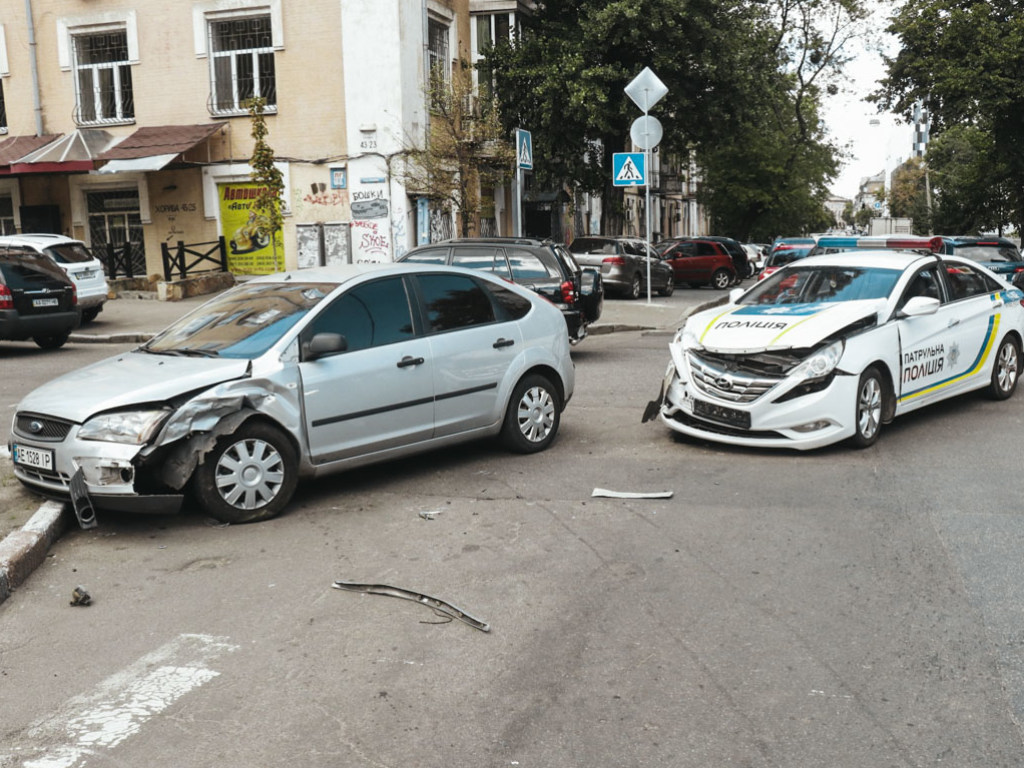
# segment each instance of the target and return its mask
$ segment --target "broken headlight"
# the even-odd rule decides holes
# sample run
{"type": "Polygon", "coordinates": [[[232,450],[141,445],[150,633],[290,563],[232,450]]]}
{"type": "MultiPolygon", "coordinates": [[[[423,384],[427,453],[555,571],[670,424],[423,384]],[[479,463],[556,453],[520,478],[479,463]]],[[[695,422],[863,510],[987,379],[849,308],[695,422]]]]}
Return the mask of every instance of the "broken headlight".
{"type": "Polygon", "coordinates": [[[98,415],[85,422],[78,432],[79,439],[140,445],[146,443],[154,436],[171,411],[163,409],[114,412],[98,415]]]}
{"type": "Polygon", "coordinates": [[[839,340],[816,351],[794,368],[790,375],[808,380],[820,379],[830,374],[838,365],[842,357],[845,346],[843,341],[839,340]]]}

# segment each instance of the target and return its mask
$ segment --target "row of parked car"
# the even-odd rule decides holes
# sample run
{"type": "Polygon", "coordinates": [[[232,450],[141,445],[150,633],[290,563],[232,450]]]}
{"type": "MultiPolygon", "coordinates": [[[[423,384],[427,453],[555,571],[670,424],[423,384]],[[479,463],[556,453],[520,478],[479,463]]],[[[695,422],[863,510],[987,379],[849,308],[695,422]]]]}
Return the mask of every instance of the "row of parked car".
{"type": "Polygon", "coordinates": [[[52,349],[61,347],[75,328],[96,318],[108,296],[108,287],[102,263],[89,252],[84,243],[60,235],[42,234],[0,236],[0,340],[32,340],[41,348],[52,349]]]}

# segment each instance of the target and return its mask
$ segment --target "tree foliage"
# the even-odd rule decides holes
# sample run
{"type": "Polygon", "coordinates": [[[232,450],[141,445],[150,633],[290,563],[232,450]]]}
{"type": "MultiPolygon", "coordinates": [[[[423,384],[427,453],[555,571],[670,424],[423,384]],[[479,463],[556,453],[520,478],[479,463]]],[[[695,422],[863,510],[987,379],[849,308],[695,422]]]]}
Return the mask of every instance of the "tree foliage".
{"type": "Polygon", "coordinates": [[[919,158],[911,158],[893,172],[890,188],[887,195],[887,200],[890,216],[913,219],[913,234],[924,235],[932,233],[931,214],[930,187],[923,161],[919,158]]]}
{"type": "Polygon", "coordinates": [[[284,264],[278,264],[277,241],[277,233],[283,228],[283,215],[281,209],[281,196],[284,191],[283,174],[275,164],[275,154],[266,139],[269,132],[265,118],[265,100],[261,97],[254,97],[249,104],[249,112],[251,120],[251,135],[255,142],[253,152],[249,162],[252,169],[250,176],[253,182],[258,185],[257,195],[251,207],[265,219],[272,246],[276,269],[283,269],[284,264]]]}
{"type": "Polygon", "coordinates": [[[627,147],[630,123],[641,115],[622,88],[648,65],[668,87],[668,95],[652,111],[666,129],[659,151],[686,158],[695,149],[716,230],[745,238],[800,231],[817,219],[841,153],[825,140],[819,115],[822,95],[837,90],[846,46],[863,11],[858,0],[549,0],[526,20],[522,36],[509,44],[501,43],[488,52],[486,66],[493,72],[508,130],[518,125],[533,130],[536,182],[552,189],[567,185],[604,195],[606,214],[621,191],[611,187],[611,154],[627,147]]]}
{"type": "Polygon", "coordinates": [[[471,69],[459,66],[453,73],[450,81],[438,76],[432,76],[427,95],[431,106],[429,131],[422,146],[411,146],[404,152],[406,159],[402,175],[410,187],[426,196],[441,209],[457,213],[462,237],[468,236],[478,226],[481,209],[480,189],[499,185],[509,176],[515,161],[515,149],[501,123],[499,108],[494,100],[481,100],[474,92],[471,69]]]}
{"type": "MultiPolygon", "coordinates": [[[[934,164],[933,149],[945,133],[959,129],[976,132],[971,145],[987,154],[989,195],[984,203],[970,194],[972,214],[959,205],[945,208],[943,223],[965,226],[969,220],[981,221],[980,210],[1005,210],[1006,217],[1020,228],[1024,220],[1024,123],[1024,18],[1018,0],[907,0],[892,18],[889,29],[900,41],[900,53],[887,60],[887,74],[873,98],[882,106],[910,117],[918,101],[929,109],[934,140],[928,154],[929,167],[934,164]]],[[[950,186],[955,174],[943,182],[943,206],[953,206],[953,198],[961,196],[950,186]]],[[[957,234],[966,230],[946,230],[957,234]]]]}

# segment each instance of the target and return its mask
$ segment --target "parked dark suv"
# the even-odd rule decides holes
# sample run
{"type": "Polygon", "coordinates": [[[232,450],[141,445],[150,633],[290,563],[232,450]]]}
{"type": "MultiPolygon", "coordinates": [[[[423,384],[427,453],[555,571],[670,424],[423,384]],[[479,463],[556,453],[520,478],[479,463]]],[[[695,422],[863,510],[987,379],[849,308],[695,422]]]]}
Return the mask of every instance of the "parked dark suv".
{"type": "Polygon", "coordinates": [[[442,264],[487,271],[528,288],[545,297],[561,310],[566,322],[570,342],[574,344],[586,337],[588,325],[599,318],[603,308],[604,288],[600,272],[582,269],[566,247],[551,241],[526,238],[460,238],[414,248],[399,258],[399,262],[442,264]]]}
{"type": "Polygon", "coordinates": [[[47,256],[24,249],[0,249],[0,340],[32,340],[42,349],[54,349],[62,346],[80,322],[80,315],[77,309],[77,293],[73,282],[57,264],[47,256]]]}

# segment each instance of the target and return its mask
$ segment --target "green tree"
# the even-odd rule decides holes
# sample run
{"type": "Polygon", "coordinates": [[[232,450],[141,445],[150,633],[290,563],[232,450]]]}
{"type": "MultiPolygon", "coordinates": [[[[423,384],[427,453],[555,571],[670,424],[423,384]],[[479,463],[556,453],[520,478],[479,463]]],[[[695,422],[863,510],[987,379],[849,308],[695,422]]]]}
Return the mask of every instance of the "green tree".
{"type": "Polygon", "coordinates": [[[911,158],[893,172],[891,186],[886,197],[891,217],[913,218],[913,233],[919,235],[931,234],[932,229],[929,196],[930,192],[927,183],[926,172],[923,161],[918,158],[911,158]]]}
{"type": "Polygon", "coordinates": [[[972,234],[1001,229],[1012,216],[1007,204],[1011,197],[1006,188],[1010,173],[1000,162],[990,133],[975,126],[963,125],[948,128],[929,144],[927,154],[929,178],[932,194],[935,231],[963,234],[972,234]]]}
{"type": "Polygon", "coordinates": [[[929,111],[935,140],[954,127],[969,127],[987,135],[990,192],[989,208],[1005,207],[1008,218],[1020,229],[1024,221],[1024,104],[1024,17],[1018,0],[990,0],[984,3],[967,0],[907,0],[892,18],[888,30],[898,37],[901,51],[887,62],[887,74],[873,98],[882,106],[910,117],[917,103],[923,103],[929,111]]]}
{"type": "Polygon", "coordinates": [[[472,72],[467,66],[460,66],[453,72],[450,82],[442,77],[433,76],[427,94],[431,108],[430,129],[422,146],[409,146],[404,153],[406,161],[400,174],[411,188],[421,191],[438,207],[458,214],[461,237],[466,237],[479,228],[481,205],[480,189],[500,185],[512,172],[515,161],[515,149],[500,121],[500,109],[495,101],[478,98],[473,87],[472,72]]]}
{"type": "Polygon", "coordinates": [[[255,97],[249,101],[249,112],[251,119],[251,135],[255,141],[253,152],[249,162],[252,169],[250,176],[253,182],[258,185],[257,196],[253,202],[253,209],[264,218],[272,247],[275,269],[284,270],[283,253],[280,264],[277,246],[277,234],[283,228],[283,215],[281,211],[281,199],[284,189],[283,174],[275,164],[275,154],[265,139],[269,133],[265,118],[265,100],[261,97],[255,97]]]}
{"type": "Polygon", "coordinates": [[[720,188],[708,190],[708,202],[719,225],[740,236],[790,230],[794,208],[778,212],[803,194],[796,208],[807,213],[822,205],[829,173],[834,173],[838,150],[824,143],[818,114],[821,93],[835,90],[845,42],[860,11],[861,0],[631,0],[548,0],[524,21],[523,35],[509,44],[502,42],[487,53],[486,67],[493,73],[508,129],[519,125],[533,130],[536,182],[547,188],[574,187],[603,194],[603,229],[613,231],[620,222],[607,219],[617,213],[622,191],[611,186],[611,156],[628,142],[629,126],[640,113],[622,90],[644,67],[649,65],[670,90],[653,111],[665,127],[662,152],[685,157],[695,148],[702,169],[731,169],[720,181],[708,170],[701,177],[720,188]],[[791,222],[775,231],[766,221],[791,222]]]}
{"type": "Polygon", "coordinates": [[[853,226],[855,222],[854,209],[852,201],[847,201],[843,208],[842,217],[843,223],[848,227],[853,226]]]}

